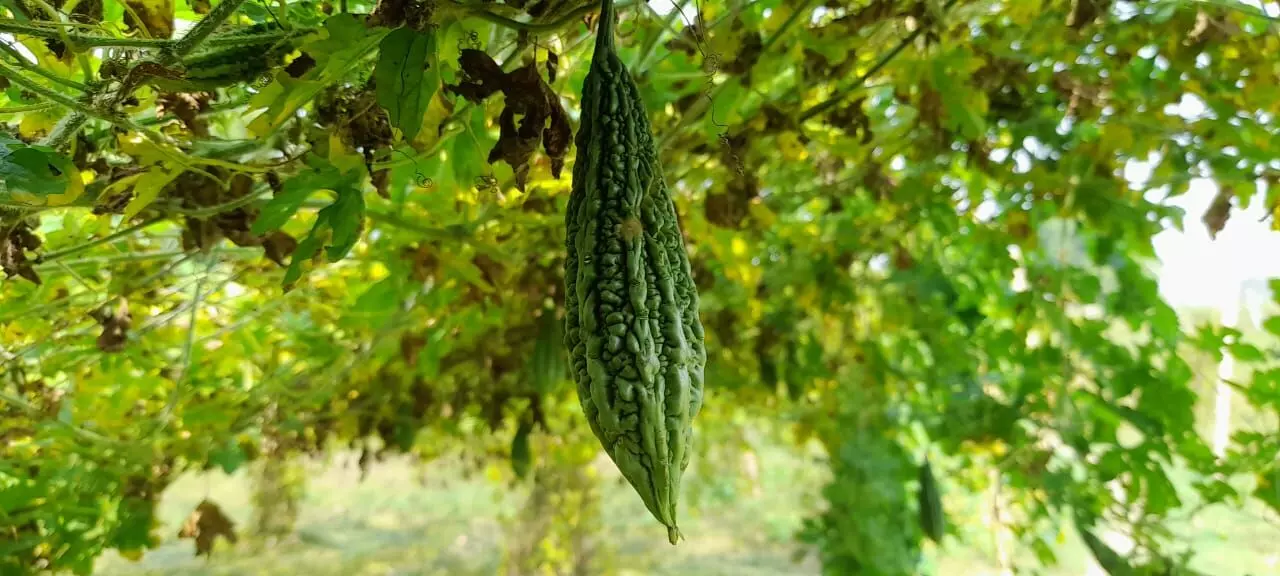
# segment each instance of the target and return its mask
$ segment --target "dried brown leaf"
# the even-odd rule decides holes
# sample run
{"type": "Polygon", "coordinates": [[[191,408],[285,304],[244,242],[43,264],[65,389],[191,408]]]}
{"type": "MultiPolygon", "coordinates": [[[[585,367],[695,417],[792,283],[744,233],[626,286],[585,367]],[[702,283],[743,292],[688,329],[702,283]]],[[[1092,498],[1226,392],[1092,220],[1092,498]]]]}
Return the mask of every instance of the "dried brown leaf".
{"type": "Polygon", "coordinates": [[[233,520],[227,517],[216,503],[206,499],[201,502],[186,520],[178,534],[178,538],[185,539],[194,538],[196,543],[196,556],[211,555],[215,539],[220,536],[233,544],[238,541],[233,520]]]}
{"type": "Polygon", "coordinates": [[[289,234],[277,230],[271,233],[262,239],[262,245],[266,256],[277,264],[283,267],[288,267],[287,259],[292,255],[297,246],[297,241],[289,234]]]}
{"type": "Polygon", "coordinates": [[[114,307],[105,306],[89,314],[102,326],[102,331],[96,341],[97,346],[100,351],[110,353],[122,351],[127,343],[129,330],[132,322],[127,300],[122,297],[114,307]]]}
{"type": "Polygon", "coordinates": [[[132,31],[140,27],[145,29],[148,36],[152,38],[163,39],[171,38],[174,30],[174,0],[123,0],[128,10],[125,10],[124,21],[127,30],[132,31]],[[134,19],[135,14],[140,21],[134,19]]]}
{"type": "Polygon", "coordinates": [[[21,277],[37,285],[41,284],[41,279],[32,267],[32,263],[27,257],[26,252],[35,250],[40,247],[42,242],[31,230],[29,225],[25,222],[19,222],[15,224],[0,222],[0,230],[5,232],[0,238],[0,267],[5,273],[7,277],[21,277]]]}
{"type": "Polygon", "coordinates": [[[1202,221],[1207,227],[1211,240],[1216,239],[1216,235],[1223,230],[1230,216],[1231,202],[1234,197],[1234,189],[1229,186],[1222,186],[1209,207],[1202,217],[1202,221]]]}

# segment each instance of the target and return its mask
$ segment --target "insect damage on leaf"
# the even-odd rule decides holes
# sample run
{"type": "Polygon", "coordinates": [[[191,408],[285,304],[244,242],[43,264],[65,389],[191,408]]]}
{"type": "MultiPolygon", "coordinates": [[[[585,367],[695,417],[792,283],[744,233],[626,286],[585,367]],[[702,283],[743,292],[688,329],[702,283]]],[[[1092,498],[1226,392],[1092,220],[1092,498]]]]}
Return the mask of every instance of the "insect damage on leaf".
{"type": "Polygon", "coordinates": [[[524,190],[531,167],[531,159],[540,144],[550,160],[552,176],[559,179],[572,135],[572,127],[558,96],[542,78],[535,62],[530,62],[508,75],[485,51],[464,48],[458,58],[464,76],[457,85],[445,85],[446,91],[459,95],[471,102],[478,103],[499,91],[505,95],[505,106],[498,120],[500,131],[499,139],[490,152],[487,161],[491,164],[499,160],[506,162],[515,172],[517,189],[524,190]],[[517,124],[516,116],[522,117],[517,124]]]}

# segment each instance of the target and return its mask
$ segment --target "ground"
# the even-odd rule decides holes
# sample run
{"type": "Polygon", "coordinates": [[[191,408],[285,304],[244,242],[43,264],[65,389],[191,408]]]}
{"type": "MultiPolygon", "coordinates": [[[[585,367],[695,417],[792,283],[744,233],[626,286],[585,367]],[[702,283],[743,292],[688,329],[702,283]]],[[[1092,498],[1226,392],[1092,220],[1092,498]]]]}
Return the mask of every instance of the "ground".
{"type": "MultiPolygon", "coordinates": [[[[405,460],[389,460],[374,467],[362,483],[354,458],[343,455],[328,463],[310,463],[312,477],[300,515],[296,538],[255,551],[248,542],[233,548],[221,546],[212,559],[195,558],[193,542],[175,538],[182,520],[206,495],[220,504],[242,529],[249,524],[251,512],[249,485],[243,473],[228,477],[220,472],[184,477],[167,492],[160,507],[164,544],[135,564],[111,552],[100,564],[100,573],[108,576],[185,575],[429,576],[499,574],[504,516],[517,511],[526,491],[505,487],[479,476],[467,480],[450,464],[415,465],[405,460]]],[[[819,565],[812,556],[796,564],[792,559],[797,549],[790,538],[805,513],[813,507],[820,479],[790,452],[777,447],[761,452],[759,495],[722,486],[707,488],[700,511],[692,511],[681,527],[689,540],[672,549],[662,529],[648,516],[630,488],[611,478],[605,487],[606,527],[622,575],[776,576],[820,574],[819,565]]],[[[1239,513],[1223,510],[1204,511],[1178,527],[1200,553],[1198,568],[1216,576],[1261,576],[1280,573],[1275,542],[1280,541],[1280,525],[1266,521],[1258,508],[1239,513]]],[[[990,538],[982,538],[980,528],[967,544],[951,538],[942,549],[928,548],[929,570],[936,574],[996,575],[990,538]]],[[[1068,537],[1060,547],[1061,565],[1044,573],[1051,576],[1084,575],[1089,564],[1087,554],[1076,539],[1068,537]]],[[[949,502],[948,509],[978,509],[980,502],[949,502]]]]}

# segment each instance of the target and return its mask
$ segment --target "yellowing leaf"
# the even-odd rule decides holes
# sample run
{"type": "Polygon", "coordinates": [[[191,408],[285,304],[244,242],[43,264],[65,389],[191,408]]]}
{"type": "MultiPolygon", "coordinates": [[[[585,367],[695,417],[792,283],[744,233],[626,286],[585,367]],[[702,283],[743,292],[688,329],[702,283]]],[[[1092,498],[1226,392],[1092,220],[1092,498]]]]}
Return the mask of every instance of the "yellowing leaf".
{"type": "Polygon", "coordinates": [[[435,96],[430,100],[422,117],[422,125],[416,136],[410,144],[417,150],[427,150],[435,146],[440,138],[438,128],[443,121],[451,115],[452,111],[446,100],[442,96],[438,91],[435,96]]]}
{"type": "Polygon", "coordinates": [[[256,95],[249,103],[250,108],[268,108],[248,124],[248,130],[258,136],[265,136],[281,126],[284,122],[293,117],[297,110],[310,101],[324,88],[325,83],[313,80],[294,79],[282,71],[277,73],[275,82],[256,95]]]}
{"type": "Polygon", "coordinates": [[[757,197],[748,206],[748,210],[750,214],[760,225],[764,229],[768,229],[773,227],[777,220],[776,214],[771,210],[757,197]]]}
{"type": "Polygon", "coordinates": [[[298,109],[312,101],[324,87],[343,78],[351,69],[363,61],[364,57],[374,50],[390,31],[385,28],[367,29],[352,16],[344,13],[332,16],[325,21],[321,39],[304,45],[304,50],[316,60],[317,65],[300,78],[295,79],[283,71],[276,74],[275,81],[252,99],[250,103],[250,108],[267,108],[266,112],[260,115],[249,124],[249,131],[261,137],[280,127],[285,121],[294,116],[298,109]]]}
{"type": "Polygon", "coordinates": [[[53,128],[59,118],[57,109],[47,109],[41,111],[28,113],[24,114],[19,124],[19,134],[26,139],[33,140],[46,133],[53,128]]]}
{"type": "Polygon", "coordinates": [[[118,134],[117,141],[120,151],[134,158],[138,165],[160,164],[169,158],[159,146],[139,133],[118,134]]]}
{"type": "Polygon", "coordinates": [[[797,161],[802,160],[807,157],[807,152],[803,144],[800,142],[797,134],[793,132],[786,132],[778,136],[777,143],[783,158],[789,161],[797,161]]]}
{"type": "MultiPolygon", "coordinates": [[[[766,32],[774,32],[781,28],[784,23],[792,16],[795,11],[793,3],[780,3],[780,5],[772,9],[768,19],[762,24],[762,30],[766,32]]],[[[707,15],[708,20],[714,17],[707,15]]],[[[715,5],[715,3],[707,3],[710,5],[715,5]]]]}
{"type": "Polygon", "coordinates": [[[129,30],[139,28],[143,30],[142,36],[152,38],[171,38],[174,30],[174,0],[124,0],[125,12],[124,22],[129,30]]]}
{"type": "Polygon", "coordinates": [[[177,177],[181,170],[172,170],[156,167],[143,174],[137,181],[133,188],[134,196],[124,210],[123,217],[127,220],[135,216],[143,209],[155,201],[162,189],[177,177]]]}

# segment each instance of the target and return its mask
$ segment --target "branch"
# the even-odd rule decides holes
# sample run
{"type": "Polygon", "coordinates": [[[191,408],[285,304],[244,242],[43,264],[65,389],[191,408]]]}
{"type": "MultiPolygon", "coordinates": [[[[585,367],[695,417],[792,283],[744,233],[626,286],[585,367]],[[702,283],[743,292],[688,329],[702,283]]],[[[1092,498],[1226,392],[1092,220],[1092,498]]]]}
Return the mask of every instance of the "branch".
{"type": "Polygon", "coordinates": [[[8,78],[15,83],[55,103],[70,109],[78,113],[96,116],[109,121],[113,120],[81,103],[65,95],[48,88],[23,76],[20,71],[0,60],[0,76],[8,78]]]}
{"type": "MultiPolygon", "coordinates": [[[[171,40],[159,39],[125,38],[84,34],[66,31],[64,36],[77,46],[92,47],[120,47],[157,48],[173,44],[171,40]]],[[[10,19],[0,19],[0,32],[50,39],[63,40],[63,31],[60,27],[37,24],[23,23],[10,19]]]]}
{"type": "Polygon", "coordinates": [[[39,111],[56,106],[52,103],[40,103],[38,104],[8,107],[0,107],[0,115],[8,115],[22,113],[39,111]]]}
{"type": "MultiPolygon", "coordinates": [[[[716,96],[728,83],[720,83],[707,93],[708,98],[699,98],[690,110],[683,115],[678,124],[663,135],[656,145],[656,149],[661,152],[678,133],[699,119],[710,107],[716,96]]],[[[795,24],[800,20],[802,15],[807,15],[809,6],[815,0],[803,0],[800,4],[788,18],[770,38],[763,44],[761,52],[763,54],[785,36],[795,24]]]]}
{"type": "MultiPolygon", "coordinates": [[[[165,53],[161,58],[161,64],[171,65],[179,61],[196,48],[216,30],[227,19],[234,14],[246,0],[224,0],[181,38],[165,49],[165,53]]],[[[61,147],[75,136],[88,120],[88,115],[82,110],[76,110],[63,117],[40,143],[55,148],[61,147]]],[[[121,84],[115,90],[103,95],[97,104],[104,109],[115,110],[135,89],[136,85],[121,84]]],[[[97,100],[99,95],[95,92],[87,94],[91,100],[97,100]]]]}
{"type": "Polygon", "coordinates": [[[85,85],[55,74],[27,61],[25,57],[7,42],[0,40],[0,50],[8,54],[24,69],[41,76],[53,82],[81,91],[87,91],[88,87],[85,85]]]}
{"type": "Polygon", "coordinates": [[[64,427],[77,436],[90,441],[111,444],[120,444],[120,442],[61,420],[57,418],[47,418],[43,411],[20,397],[0,390],[0,401],[13,406],[28,414],[35,422],[49,423],[64,427]]]}
{"type": "Polygon", "coordinates": [[[107,244],[128,236],[163,220],[163,217],[157,217],[116,232],[105,237],[65,249],[40,256],[37,260],[37,264],[41,264],[59,259],[70,255],[79,253],[97,246],[107,244]]]}
{"type": "MultiPolygon", "coordinates": [[[[105,47],[115,47],[149,49],[162,49],[175,46],[180,40],[105,36],[67,31],[65,36],[75,45],[88,48],[105,47]]],[[[300,28],[288,31],[277,31],[254,34],[228,34],[209,37],[202,44],[210,46],[235,46],[264,43],[269,40],[304,35],[315,30],[311,28],[300,28]]],[[[24,23],[9,19],[0,19],[0,32],[41,38],[62,40],[62,28],[36,23],[24,23]]]]}
{"type": "MultiPolygon", "coordinates": [[[[857,78],[852,85],[836,91],[826,100],[805,110],[798,118],[797,122],[802,123],[816,116],[828,111],[851,94],[861,89],[869,78],[881,70],[926,30],[923,26],[914,30],[901,40],[896,46],[883,56],[869,69],[857,78]]],[[[948,0],[942,9],[944,13],[955,5],[958,0],[948,0]]]]}
{"type": "MultiPolygon", "coordinates": [[[[600,9],[598,3],[594,2],[571,11],[550,22],[542,23],[522,22],[491,12],[486,8],[479,5],[462,3],[455,0],[455,5],[465,10],[467,14],[503,27],[535,34],[555,32],[576,20],[580,20],[585,16],[600,9]]],[[[619,3],[617,7],[623,8],[633,5],[635,1],[619,3]]]]}
{"type": "Polygon", "coordinates": [[[211,10],[208,15],[198,23],[173,46],[170,57],[171,63],[190,53],[196,48],[218,28],[224,22],[233,15],[246,0],[224,0],[211,10]]]}

